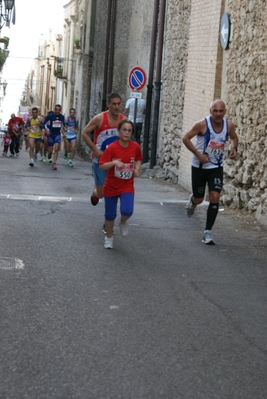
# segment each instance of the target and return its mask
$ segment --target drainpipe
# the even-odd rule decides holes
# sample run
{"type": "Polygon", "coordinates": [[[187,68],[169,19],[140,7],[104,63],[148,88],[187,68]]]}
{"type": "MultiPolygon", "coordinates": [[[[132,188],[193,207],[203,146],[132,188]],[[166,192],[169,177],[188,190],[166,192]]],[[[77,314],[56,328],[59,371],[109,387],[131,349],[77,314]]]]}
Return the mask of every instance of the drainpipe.
{"type": "Polygon", "coordinates": [[[44,77],[45,69],[45,65],[43,65],[41,66],[40,81],[40,106],[41,114],[44,114],[42,107],[43,107],[43,99],[44,83],[44,77]]]}
{"type": "Polygon", "coordinates": [[[111,14],[112,4],[112,0],[108,0],[108,13],[107,20],[106,39],[106,49],[105,54],[104,73],[103,86],[102,105],[102,111],[106,111],[107,84],[108,71],[109,57],[109,44],[110,34],[111,14]]]}
{"type": "Polygon", "coordinates": [[[113,0],[112,9],[111,23],[110,38],[110,51],[109,68],[108,79],[108,83],[107,87],[108,93],[112,92],[113,83],[113,79],[114,59],[114,49],[115,37],[116,17],[116,12],[117,0],[113,0]]]}
{"type": "MultiPolygon", "coordinates": [[[[91,3],[91,12],[90,23],[89,44],[89,50],[88,54],[89,64],[89,68],[87,71],[88,75],[87,98],[90,99],[91,94],[92,74],[92,67],[94,54],[95,50],[94,49],[95,34],[95,30],[96,10],[97,6],[96,4],[97,0],[92,0],[91,3]]],[[[89,116],[90,112],[90,101],[86,101],[86,110],[85,115],[89,116]]],[[[81,139],[81,135],[79,135],[80,140],[81,139]]]]}
{"type": "Polygon", "coordinates": [[[146,109],[144,129],[143,146],[143,163],[148,162],[149,154],[149,134],[150,130],[151,108],[152,101],[153,81],[154,63],[155,57],[156,43],[157,29],[157,25],[159,6],[159,0],[154,0],[153,23],[152,27],[151,42],[150,55],[149,68],[148,83],[147,88],[146,109]]]}
{"type": "Polygon", "coordinates": [[[159,27],[158,51],[157,63],[156,68],[156,78],[155,85],[154,102],[153,123],[151,145],[151,150],[150,169],[152,169],[156,164],[157,148],[158,126],[159,117],[160,99],[161,81],[162,59],[164,36],[165,13],[166,5],[166,0],[161,0],[160,6],[159,27]]]}

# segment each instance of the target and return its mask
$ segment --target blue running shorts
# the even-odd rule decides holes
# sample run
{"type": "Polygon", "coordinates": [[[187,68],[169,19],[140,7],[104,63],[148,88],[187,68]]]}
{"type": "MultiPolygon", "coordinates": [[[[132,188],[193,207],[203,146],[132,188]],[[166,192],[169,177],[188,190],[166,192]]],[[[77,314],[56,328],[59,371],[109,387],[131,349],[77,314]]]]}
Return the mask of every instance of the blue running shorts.
{"type": "Polygon", "coordinates": [[[99,165],[99,164],[93,161],[92,164],[92,169],[94,180],[95,186],[103,186],[106,176],[107,171],[103,170],[100,170],[99,165]]]}
{"type": "Polygon", "coordinates": [[[121,215],[130,217],[133,213],[134,207],[134,194],[132,193],[127,192],[121,194],[117,196],[108,197],[104,197],[105,203],[105,219],[110,220],[110,221],[115,220],[115,219],[117,215],[117,204],[119,197],[120,199],[120,211],[121,215]]]}
{"type": "Polygon", "coordinates": [[[60,143],[61,141],[61,134],[55,134],[57,135],[51,134],[48,137],[48,146],[51,147],[55,144],[60,143]]]}

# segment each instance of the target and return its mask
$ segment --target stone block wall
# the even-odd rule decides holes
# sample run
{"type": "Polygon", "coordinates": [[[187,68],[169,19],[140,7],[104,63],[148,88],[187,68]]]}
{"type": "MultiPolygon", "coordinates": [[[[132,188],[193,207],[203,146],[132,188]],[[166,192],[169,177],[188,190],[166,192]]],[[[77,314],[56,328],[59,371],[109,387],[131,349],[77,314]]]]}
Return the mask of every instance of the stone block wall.
{"type": "MultiPolygon", "coordinates": [[[[153,8],[154,0],[149,0],[142,2],[135,0],[117,0],[114,52],[113,84],[112,91],[118,92],[122,97],[122,105],[124,106],[130,94],[130,89],[128,85],[128,76],[131,69],[137,65],[148,71],[153,14],[153,8]]],[[[106,31],[108,2],[105,0],[97,0],[96,25],[96,31],[94,49],[91,96],[90,111],[91,117],[101,111],[101,105],[104,75],[105,45],[106,47],[106,31]]],[[[144,89],[143,98],[145,98],[146,94],[144,89]]]]}
{"type": "Polygon", "coordinates": [[[160,119],[158,161],[164,170],[166,179],[174,183],[178,182],[179,167],[180,161],[180,152],[182,140],[183,113],[188,53],[188,43],[190,22],[191,4],[191,0],[186,0],[182,2],[179,0],[172,0],[167,2],[165,31],[164,42],[164,57],[162,75],[161,106],[160,107],[160,119]]]}
{"type": "MultiPolygon", "coordinates": [[[[221,79],[220,67],[222,62],[221,57],[221,51],[219,47],[219,32],[221,13],[221,1],[206,0],[204,1],[192,0],[191,5],[191,13],[188,52],[188,58],[185,87],[185,97],[183,113],[184,115],[182,133],[185,134],[198,120],[202,119],[209,114],[209,108],[210,104],[215,98],[220,97],[221,79]]],[[[179,183],[189,190],[191,190],[191,163],[192,153],[183,145],[181,148],[179,171],[179,183]]]]}
{"type": "Polygon", "coordinates": [[[191,159],[192,155],[181,143],[182,136],[192,127],[195,122],[209,114],[209,105],[214,98],[220,97],[221,83],[221,69],[222,61],[219,46],[219,29],[221,13],[221,1],[205,0],[201,1],[195,0],[182,2],[174,0],[168,6],[166,32],[164,66],[164,82],[161,111],[161,129],[162,139],[160,163],[165,171],[166,178],[174,182],[178,182],[186,188],[191,189],[191,159]],[[170,110],[173,110],[173,118],[168,115],[170,110]]]}
{"type": "Polygon", "coordinates": [[[224,204],[251,212],[263,223],[267,225],[267,110],[266,103],[267,81],[267,8],[266,0],[232,0],[216,2],[212,0],[194,0],[182,2],[173,0],[168,3],[166,20],[163,83],[161,102],[158,162],[164,171],[165,178],[173,182],[177,182],[189,190],[191,189],[190,172],[191,153],[181,143],[181,138],[196,121],[209,114],[209,106],[212,99],[221,97],[226,103],[227,117],[235,124],[240,143],[237,160],[232,162],[226,155],[225,170],[225,183],[221,199],[224,204]],[[229,12],[231,24],[231,38],[228,50],[221,50],[219,39],[219,29],[222,12],[229,12]]]}
{"type": "Polygon", "coordinates": [[[108,3],[104,0],[98,0],[96,7],[96,16],[95,25],[96,29],[92,49],[93,53],[92,70],[92,78],[90,98],[90,107],[89,112],[88,119],[89,121],[92,117],[100,112],[102,107],[102,90],[104,75],[105,52],[106,36],[107,13],[108,7],[108,3]]]}
{"type": "Polygon", "coordinates": [[[239,140],[238,158],[236,162],[227,160],[225,167],[225,184],[222,199],[224,203],[253,212],[260,221],[267,225],[267,109],[266,104],[267,82],[267,13],[266,0],[243,1],[233,0],[228,0],[228,12],[230,16],[232,33],[231,40],[227,56],[226,73],[227,97],[226,101],[228,110],[227,115],[235,125],[239,140]]]}
{"type": "MultiPolygon", "coordinates": [[[[169,0],[166,4],[166,24],[165,24],[159,130],[158,135],[158,156],[157,161],[164,171],[164,177],[174,183],[179,183],[190,191],[191,187],[190,171],[191,153],[182,145],[182,137],[192,126],[198,120],[209,114],[209,107],[212,100],[220,97],[226,102],[227,116],[235,125],[240,142],[237,161],[232,161],[226,156],[225,169],[225,184],[221,199],[225,204],[254,212],[258,219],[267,224],[267,115],[266,100],[267,78],[267,53],[266,49],[267,25],[267,13],[266,0],[169,0]],[[232,31],[229,50],[222,50],[219,39],[221,12],[229,12],[232,31]]],[[[154,1],[118,0],[115,42],[113,89],[122,94],[124,106],[130,92],[127,80],[130,69],[136,65],[142,66],[148,73],[154,1]]],[[[97,5],[95,38],[90,99],[90,118],[101,110],[105,50],[107,11],[107,0],[98,0],[97,5]]]]}

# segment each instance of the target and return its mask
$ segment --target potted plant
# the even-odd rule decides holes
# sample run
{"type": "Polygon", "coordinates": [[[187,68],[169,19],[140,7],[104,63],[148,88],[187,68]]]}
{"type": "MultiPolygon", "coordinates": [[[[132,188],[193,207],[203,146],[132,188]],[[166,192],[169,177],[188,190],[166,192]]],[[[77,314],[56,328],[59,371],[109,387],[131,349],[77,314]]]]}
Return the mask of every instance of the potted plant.
{"type": "Polygon", "coordinates": [[[4,62],[6,58],[5,52],[0,48],[0,62],[4,62]]]}
{"type": "Polygon", "coordinates": [[[76,49],[80,49],[80,43],[81,43],[80,39],[75,39],[74,41],[75,47],[76,49]]]}
{"type": "Polygon", "coordinates": [[[61,78],[63,73],[63,69],[61,65],[58,65],[56,70],[55,72],[55,76],[59,78],[61,78]]]}
{"type": "Polygon", "coordinates": [[[2,50],[0,47],[0,71],[2,70],[3,66],[4,65],[9,52],[5,51],[7,50],[2,50]]]}
{"type": "Polygon", "coordinates": [[[1,73],[5,62],[5,58],[4,60],[1,52],[0,53],[0,71],[1,73]]]}
{"type": "Polygon", "coordinates": [[[5,36],[1,38],[0,39],[0,43],[4,43],[6,49],[8,46],[9,42],[9,38],[5,36]]]}

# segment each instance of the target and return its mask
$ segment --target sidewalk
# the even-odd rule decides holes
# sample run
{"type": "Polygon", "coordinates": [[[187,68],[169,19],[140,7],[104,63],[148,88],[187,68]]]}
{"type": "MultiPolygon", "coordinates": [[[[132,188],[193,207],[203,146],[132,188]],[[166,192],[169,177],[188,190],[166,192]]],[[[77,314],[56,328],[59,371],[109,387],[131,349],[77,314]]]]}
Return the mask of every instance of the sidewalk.
{"type": "MultiPolygon", "coordinates": [[[[187,204],[189,198],[190,192],[188,191],[178,184],[172,184],[168,182],[161,178],[154,177],[154,172],[150,169],[143,169],[140,176],[141,180],[145,180],[145,188],[143,192],[142,188],[140,193],[138,189],[138,195],[141,194],[142,198],[146,198],[151,191],[157,195],[152,197],[157,201],[182,203],[187,204]]],[[[236,221],[244,222],[245,226],[250,225],[254,229],[258,230],[262,229],[266,234],[267,228],[255,219],[254,215],[243,211],[239,209],[235,209],[222,205],[219,207],[219,212],[232,218],[236,218],[236,221]]],[[[202,209],[206,210],[209,201],[205,201],[197,207],[197,210],[202,209]]],[[[135,179],[135,186],[138,187],[140,179],[135,179]]],[[[160,175],[160,173],[155,173],[156,175],[160,175]]],[[[140,187],[143,187],[143,183],[140,187]]]]}

